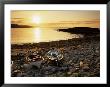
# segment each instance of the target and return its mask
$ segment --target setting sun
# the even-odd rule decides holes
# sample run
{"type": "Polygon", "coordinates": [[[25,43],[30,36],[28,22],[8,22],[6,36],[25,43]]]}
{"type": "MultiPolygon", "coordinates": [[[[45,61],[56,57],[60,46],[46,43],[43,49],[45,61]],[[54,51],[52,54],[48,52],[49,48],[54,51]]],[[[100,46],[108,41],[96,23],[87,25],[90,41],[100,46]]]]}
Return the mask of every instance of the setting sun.
{"type": "Polygon", "coordinates": [[[32,18],[32,22],[38,24],[40,24],[41,20],[42,19],[38,16],[33,16],[32,18]]]}

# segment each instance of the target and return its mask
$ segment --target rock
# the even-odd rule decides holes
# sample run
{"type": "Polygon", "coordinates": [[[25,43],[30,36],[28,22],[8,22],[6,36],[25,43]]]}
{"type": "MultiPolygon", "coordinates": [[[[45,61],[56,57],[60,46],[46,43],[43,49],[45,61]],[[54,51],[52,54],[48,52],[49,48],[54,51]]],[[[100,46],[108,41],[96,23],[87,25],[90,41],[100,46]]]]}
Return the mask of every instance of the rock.
{"type": "Polygon", "coordinates": [[[84,71],[88,71],[90,69],[86,63],[83,68],[84,71]]]}
{"type": "Polygon", "coordinates": [[[70,67],[69,70],[71,72],[75,72],[76,69],[74,67],[70,67]]]}
{"type": "Polygon", "coordinates": [[[81,48],[81,45],[77,45],[77,48],[81,48]]]}
{"type": "Polygon", "coordinates": [[[14,77],[16,77],[18,73],[22,73],[21,72],[20,70],[15,70],[13,71],[11,76],[14,77]]]}
{"type": "Polygon", "coordinates": [[[21,77],[22,76],[20,72],[19,74],[18,72],[17,77],[21,77]]]}
{"type": "Polygon", "coordinates": [[[62,67],[61,66],[60,71],[64,71],[68,70],[68,67],[62,67]]]}
{"type": "Polygon", "coordinates": [[[83,61],[80,61],[80,68],[82,68],[84,64],[83,65],[83,61]]]}
{"type": "Polygon", "coordinates": [[[49,75],[51,73],[49,71],[45,71],[45,75],[49,75]]]}
{"type": "Polygon", "coordinates": [[[33,67],[29,64],[25,64],[24,63],[23,68],[28,71],[29,70],[33,67]]]}
{"type": "Polygon", "coordinates": [[[100,63],[97,63],[96,67],[99,68],[100,68],[100,63]]]}
{"type": "Polygon", "coordinates": [[[58,68],[53,68],[52,67],[51,72],[55,72],[58,71],[58,68]]]}
{"type": "Polygon", "coordinates": [[[71,75],[73,73],[71,72],[67,72],[68,75],[71,75]]]}
{"type": "Polygon", "coordinates": [[[63,55],[62,55],[61,51],[56,48],[53,48],[46,53],[46,57],[50,60],[53,60],[58,61],[63,59],[63,55]]]}
{"type": "Polygon", "coordinates": [[[74,77],[78,77],[78,73],[72,73],[72,75],[70,76],[74,77]]]}
{"type": "Polygon", "coordinates": [[[39,68],[41,67],[42,61],[41,59],[41,61],[31,62],[30,64],[31,66],[35,66],[39,68]]]}
{"type": "Polygon", "coordinates": [[[76,71],[77,70],[79,69],[79,64],[75,64],[76,71]]]}
{"type": "Polygon", "coordinates": [[[101,52],[98,50],[95,51],[97,54],[101,52]]]}
{"type": "Polygon", "coordinates": [[[61,72],[57,72],[57,76],[59,77],[63,77],[64,75],[65,74],[61,72]]]}
{"type": "Polygon", "coordinates": [[[67,63],[71,63],[70,64],[74,61],[71,60],[67,63]]]}
{"type": "Polygon", "coordinates": [[[48,66],[44,68],[46,69],[44,70],[50,70],[54,67],[50,66],[48,66]]]}

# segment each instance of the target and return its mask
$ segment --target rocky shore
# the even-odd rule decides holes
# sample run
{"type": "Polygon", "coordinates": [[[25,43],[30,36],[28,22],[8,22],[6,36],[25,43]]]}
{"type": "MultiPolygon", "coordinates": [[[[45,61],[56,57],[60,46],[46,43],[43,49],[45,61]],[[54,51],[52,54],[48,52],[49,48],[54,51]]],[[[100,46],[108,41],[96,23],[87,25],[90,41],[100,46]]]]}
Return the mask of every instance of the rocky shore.
{"type": "MultiPolygon", "coordinates": [[[[19,44],[12,44],[11,47],[11,76],[14,77],[99,77],[100,75],[100,38],[98,37],[91,37],[87,38],[80,38],[67,40],[48,42],[37,43],[19,44]],[[63,58],[59,60],[60,59],[56,60],[49,59],[47,55],[46,54],[53,49],[59,50],[58,51],[60,56],[62,55],[63,58]]],[[[49,56],[51,56],[56,57],[57,59],[58,55],[57,53],[49,56]]]]}

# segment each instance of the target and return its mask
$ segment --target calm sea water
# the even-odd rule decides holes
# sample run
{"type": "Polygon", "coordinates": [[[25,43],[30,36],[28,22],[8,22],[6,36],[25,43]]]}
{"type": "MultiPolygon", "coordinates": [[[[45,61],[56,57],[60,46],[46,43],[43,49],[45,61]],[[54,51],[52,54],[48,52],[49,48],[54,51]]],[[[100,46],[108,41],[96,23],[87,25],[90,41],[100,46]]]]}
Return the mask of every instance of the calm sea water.
{"type": "Polygon", "coordinates": [[[79,36],[75,34],[71,34],[66,32],[59,32],[55,29],[47,28],[12,28],[11,31],[11,43],[13,44],[18,43],[16,44],[25,43],[32,43],[47,42],[54,41],[65,40],[74,38],[78,38],[79,36]]]}

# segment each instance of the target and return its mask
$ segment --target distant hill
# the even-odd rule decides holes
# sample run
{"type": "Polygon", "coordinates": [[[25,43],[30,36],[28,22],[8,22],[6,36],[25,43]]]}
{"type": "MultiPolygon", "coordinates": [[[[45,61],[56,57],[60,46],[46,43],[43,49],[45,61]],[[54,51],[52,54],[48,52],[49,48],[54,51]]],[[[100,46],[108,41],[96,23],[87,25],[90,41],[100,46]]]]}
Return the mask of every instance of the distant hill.
{"type": "Polygon", "coordinates": [[[11,24],[11,28],[32,28],[32,26],[26,25],[21,25],[15,24],[11,24]]]}
{"type": "Polygon", "coordinates": [[[95,28],[85,27],[72,27],[74,28],[62,29],[58,29],[58,31],[67,32],[73,34],[73,33],[76,34],[99,34],[100,33],[100,29],[99,28],[95,28]]]}

